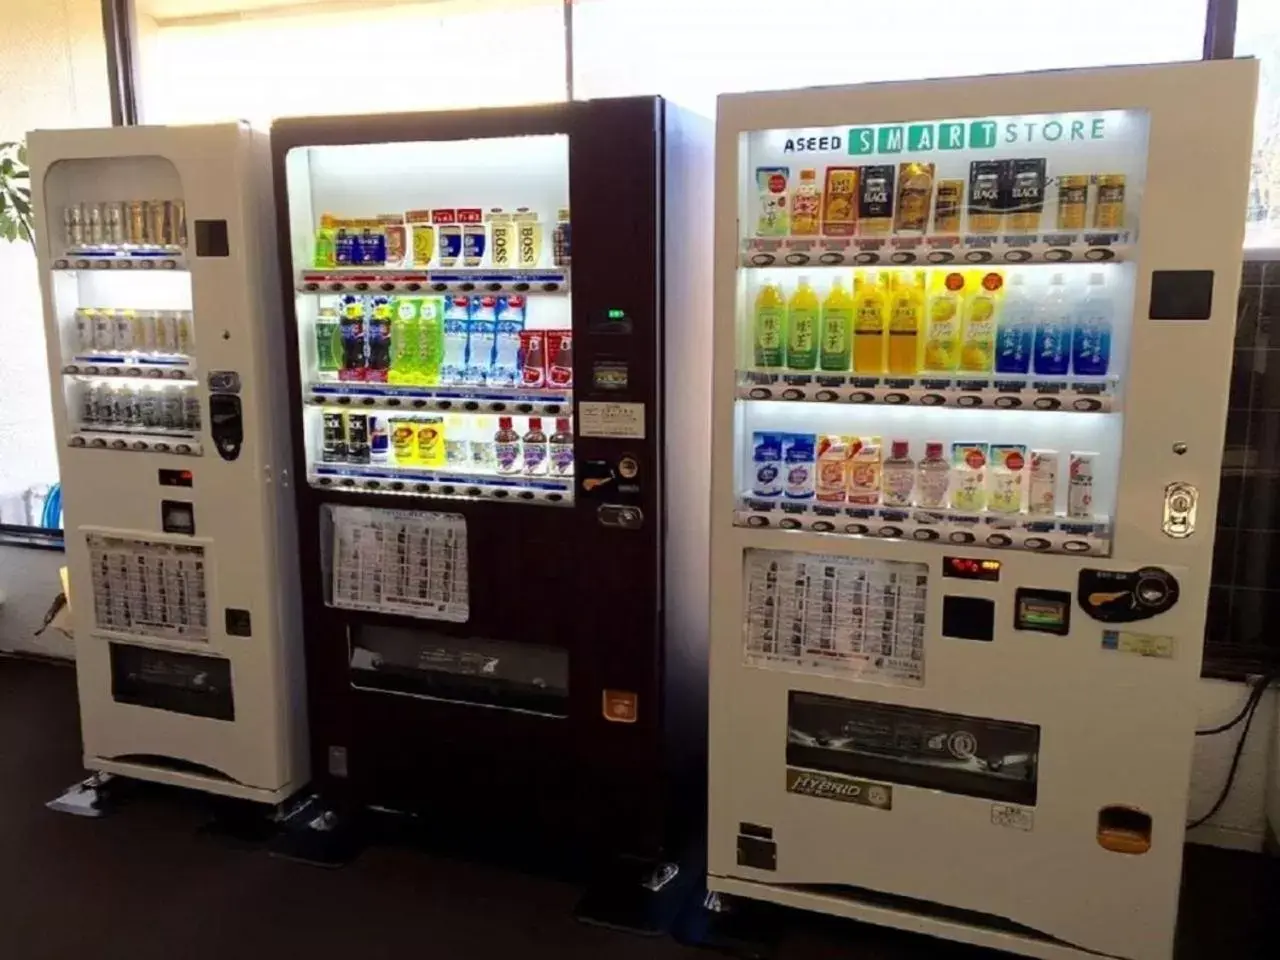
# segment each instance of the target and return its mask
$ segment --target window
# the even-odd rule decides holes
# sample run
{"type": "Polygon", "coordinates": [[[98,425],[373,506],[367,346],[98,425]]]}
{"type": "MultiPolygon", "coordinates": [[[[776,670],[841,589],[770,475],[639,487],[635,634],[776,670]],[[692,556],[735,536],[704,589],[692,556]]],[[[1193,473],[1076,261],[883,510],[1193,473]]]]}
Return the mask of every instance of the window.
{"type": "Polygon", "coordinates": [[[1235,52],[1237,56],[1254,56],[1260,60],[1260,77],[1255,124],[1255,139],[1246,240],[1246,247],[1280,252],[1280,6],[1272,0],[1239,0],[1235,52]]]}
{"type": "Polygon", "coordinates": [[[363,0],[357,13],[351,3],[315,0],[138,0],[142,119],[148,123],[196,123],[246,119],[264,127],[274,117],[465,108],[555,101],[565,97],[563,13],[560,0],[363,0]]]}
{"type": "Polygon", "coordinates": [[[658,92],[709,114],[717,93],[1105,65],[1200,59],[1202,52],[1207,0],[1162,0],[1158,16],[1149,0],[1078,0],[1071,4],[1035,12],[1025,0],[916,0],[894,13],[870,0],[655,0],[578,0],[574,20],[575,96],[586,98],[658,92]]]}

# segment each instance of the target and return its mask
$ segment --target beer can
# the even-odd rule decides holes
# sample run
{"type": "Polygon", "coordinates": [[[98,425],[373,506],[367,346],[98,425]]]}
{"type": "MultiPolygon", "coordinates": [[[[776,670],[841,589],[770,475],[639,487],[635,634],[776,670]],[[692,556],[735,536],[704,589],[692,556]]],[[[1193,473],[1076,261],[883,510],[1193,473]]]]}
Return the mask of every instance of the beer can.
{"type": "Polygon", "coordinates": [[[178,353],[178,333],[177,316],[180,311],[157,311],[157,332],[156,336],[157,348],[161,353],[178,353]]]}
{"type": "Polygon", "coordinates": [[[370,438],[369,415],[362,413],[350,413],[346,415],[346,444],[347,462],[364,464],[370,462],[370,438]]]}
{"type": "Polygon", "coordinates": [[[1093,221],[1094,229],[1122,229],[1125,223],[1125,176],[1121,174],[1098,174],[1095,179],[1097,190],[1093,221]]]}
{"type": "Polygon", "coordinates": [[[193,319],[191,311],[174,311],[174,322],[176,334],[176,352],[185,356],[191,356],[193,345],[193,319]]]}
{"type": "Polygon", "coordinates": [[[160,401],[160,427],[167,430],[185,430],[185,416],[182,390],[174,385],[167,385],[162,390],[160,401]]]}
{"type": "Polygon", "coordinates": [[[1058,178],[1057,230],[1080,230],[1085,228],[1088,203],[1089,175],[1065,175],[1058,178]]]}
{"type": "Polygon", "coordinates": [[[81,205],[77,203],[73,203],[64,208],[64,231],[66,244],[70,249],[81,246],[85,243],[83,212],[81,205]]]}
{"type": "Polygon", "coordinates": [[[146,205],[144,201],[136,200],[129,200],[126,205],[127,222],[126,243],[134,245],[140,245],[147,242],[146,205]]]}
{"type": "Polygon", "coordinates": [[[162,200],[151,200],[146,203],[147,213],[147,222],[146,226],[148,242],[154,245],[168,245],[172,243],[169,219],[168,201],[162,200]]]}
{"type": "Polygon", "coordinates": [[[111,201],[102,204],[102,214],[104,225],[104,235],[106,243],[118,246],[126,243],[124,203],[117,201],[111,201]]]}
{"type": "Polygon", "coordinates": [[[85,232],[89,243],[94,246],[100,246],[106,242],[103,215],[101,204],[94,202],[89,202],[84,205],[85,232]]]}
{"type": "Polygon", "coordinates": [[[170,201],[170,226],[173,243],[185,249],[188,242],[184,200],[179,199],[170,201]]]}
{"type": "Polygon", "coordinates": [[[323,416],[321,461],[326,462],[345,462],[347,457],[345,414],[335,411],[324,411],[323,416]]]}

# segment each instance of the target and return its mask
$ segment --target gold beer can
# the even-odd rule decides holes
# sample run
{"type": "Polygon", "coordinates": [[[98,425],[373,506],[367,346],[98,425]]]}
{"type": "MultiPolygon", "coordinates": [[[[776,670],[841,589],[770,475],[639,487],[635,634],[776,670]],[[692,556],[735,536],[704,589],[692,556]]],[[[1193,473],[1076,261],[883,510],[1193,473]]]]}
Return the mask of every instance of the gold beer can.
{"type": "Polygon", "coordinates": [[[117,201],[103,203],[104,234],[106,243],[117,246],[121,245],[126,242],[124,203],[117,201]]]}
{"type": "Polygon", "coordinates": [[[1097,190],[1093,221],[1093,228],[1103,230],[1123,229],[1125,223],[1125,176],[1120,174],[1100,174],[1095,177],[1097,190]]]}
{"type": "Polygon", "coordinates": [[[146,203],[147,211],[147,236],[148,242],[154,245],[170,245],[172,241],[169,220],[168,201],[162,200],[151,200],[146,203]]]}
{"type": "Polygon", "coordinates": [[[92,246],[100,246],[106,242],[106,238],[102,205],[96,202],[86,202],[85,207],[85,224],[87,239],[92,246]]]}
{"type": "Polygon", "coordinates": [[[170,213],[170,229],[173,243],[185,249],[188,242],[185,212],[185,204],[182,199],[169,201],[170,213]]]}
{"type": "Polygon", "coordinates": [[[140,245],[145,243],[147,239],[146,208],[146,202],[138,200],[129,200],[127,204],[127,223],[126,242],[133,245],[140,245]]]}

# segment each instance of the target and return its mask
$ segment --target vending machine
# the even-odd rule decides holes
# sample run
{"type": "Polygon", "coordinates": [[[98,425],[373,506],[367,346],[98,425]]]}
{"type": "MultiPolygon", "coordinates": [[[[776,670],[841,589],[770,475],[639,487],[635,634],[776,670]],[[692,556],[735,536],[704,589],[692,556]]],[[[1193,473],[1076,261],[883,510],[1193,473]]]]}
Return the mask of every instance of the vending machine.
{"type": "Polygon", "coordinates": [[[29,138],[38,259],[65,516],[65,534],[85,764],[92,770],[275,804],[308,783],[299,586],[276,273],[268,139],[240,123],[193,127],[150,127],[34,132],[29,138]]]}
{"type": "Polygon", "coordinates": [[[430,815],[458,836],[513,833],[569,846],[657,859],[670,848],[676,797],[695,798],[704,766],[707,492],[709,488],[711,171],[710,124],[654,97],[502,110],[279,121],[272,131],[289,331],[295,470],[305,478],[298,495],[314,767],[321,798],[340,817],[370,806],[430,815]]]}
{"type": "Polygon", "coordinates": [[[712,552],[709,869],[711,890],[880,923],[1035,957],[1169,958],[1173,945],[1194,728],[1241,257],[1256,75],[1254,62],[1209,62],[722,96],[718,116],[712,552]]]}

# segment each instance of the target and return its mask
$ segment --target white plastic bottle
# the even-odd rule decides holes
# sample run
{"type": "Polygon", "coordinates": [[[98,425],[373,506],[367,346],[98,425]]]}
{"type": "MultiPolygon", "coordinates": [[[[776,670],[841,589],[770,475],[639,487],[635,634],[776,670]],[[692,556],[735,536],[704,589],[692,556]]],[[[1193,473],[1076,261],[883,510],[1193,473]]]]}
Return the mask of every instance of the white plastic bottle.
{"type": "Polygon", "coordinates": [[[1048,292],[1036,310],[1036,321],[1033,352],[1033,370],[1036,375],[1063,376],[1068,373],[1071,356],[1071,333],[1073,314],[1064,273],[1054,273],[1051,278],[1048,292]]]}
{"type": "Polygon", "coordinates": [[[948,498],[951,467],[944,455],[944,444],[939,441],[928,441],[925,447],[925,455],[918,463],[918,480],[915,490],[915,504],[920,507],[939,509],[946,507],[948,498]]]}
{"type": "Polygon", "coordinates": [[[1093,506],[1093,484],[1094,462],[1098,454],[1091,452],[1074,452],[1070,453],[1067,516],[1074,519],[1092,519],[1094,515],[1093,506]]]}

